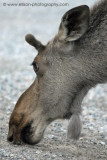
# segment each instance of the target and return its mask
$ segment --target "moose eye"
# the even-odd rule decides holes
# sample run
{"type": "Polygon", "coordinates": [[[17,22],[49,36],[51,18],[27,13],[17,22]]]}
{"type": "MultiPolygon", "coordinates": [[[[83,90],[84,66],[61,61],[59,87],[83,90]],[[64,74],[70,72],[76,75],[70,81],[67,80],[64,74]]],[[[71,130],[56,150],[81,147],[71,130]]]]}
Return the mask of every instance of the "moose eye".
{"type": "Polygon", "coordinates": [[[34,62],[32,63],[34,71],[37,72],[38,72],[39,68],[36,62],[34,62]]]}

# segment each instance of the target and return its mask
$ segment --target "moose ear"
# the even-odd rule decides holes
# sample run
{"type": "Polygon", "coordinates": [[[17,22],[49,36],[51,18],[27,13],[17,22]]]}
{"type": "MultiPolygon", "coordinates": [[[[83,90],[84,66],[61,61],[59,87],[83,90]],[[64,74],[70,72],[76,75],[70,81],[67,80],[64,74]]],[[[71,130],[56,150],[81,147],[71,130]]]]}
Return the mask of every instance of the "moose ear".
{"type": "Polygon", "coordinates": [[[84,5],[77,7],[72,9],[65,13],[63,17],[62,16],[62,20],[59,28],[58,36],[60,40],[70,41],[74,41],[79,39],[87,30],[89,25],[90,11],[88,6],[84,5]]]}
{"type": "Polygon", "coordinates": [[[38,51],[45,48],[45,46],[39,41],[31,34],[27,34],[25,37],[26,42],[27,42],[38,50],[38,51]]]}

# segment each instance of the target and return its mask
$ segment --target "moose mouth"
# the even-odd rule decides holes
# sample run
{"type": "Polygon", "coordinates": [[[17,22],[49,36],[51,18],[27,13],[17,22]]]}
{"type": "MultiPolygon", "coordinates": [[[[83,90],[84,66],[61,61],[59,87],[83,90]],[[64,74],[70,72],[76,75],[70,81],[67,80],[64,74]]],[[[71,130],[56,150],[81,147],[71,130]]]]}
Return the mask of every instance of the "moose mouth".
{"type": "Polygon", "coordinates": [[[9,142],[14,142],[12,143],[17,144],[19,145],[25,143],[29,144],[31,145],[36,144],[40,142],[43,136],[45,128],[46,128],[46,126],[44,127],[41,126],[41,124],[40,124],[34,128],[33,126],[32,128],[32,122],[30,123],[28,123],[20,132],[17,128],[17,133],[14,126],[12,129],[10,127],[7,139],[9,142]],[[41,129],[40,127],[41,127],[43,128],[41,129]]]}
{"type": "Polygon", "coordinates": [[[22,130],[21,135],[21,139],[24,143],[31,144],[32,144],[30,140],[31,138],[29,137],[32,137],[33,133],[33,131],[31,129],[31,124],[27,124],[22,130]]]}
{"type": "Polygon", "coordinates": [[[14,141],[13,140],[13,134],[9,136],[8,135],[7,140],[10,142],[14,141]]]}
{"type": "Polygon", "coordinates": [[[11,132],[10,134],[9,132],[7,139],[9,142],[13,142],[15,144],[21,144],[22,142],[26,143],[31,144],[29,140],[31,136],[33,133],[31,129],[31,125],[29,122],[22,130],[20,134],[20,138],[21,139],[17,138],[19,139],[16,138],[19,137],[19,135],[18,137],[16,133],[15,135],[14,127],[11,132]]]}

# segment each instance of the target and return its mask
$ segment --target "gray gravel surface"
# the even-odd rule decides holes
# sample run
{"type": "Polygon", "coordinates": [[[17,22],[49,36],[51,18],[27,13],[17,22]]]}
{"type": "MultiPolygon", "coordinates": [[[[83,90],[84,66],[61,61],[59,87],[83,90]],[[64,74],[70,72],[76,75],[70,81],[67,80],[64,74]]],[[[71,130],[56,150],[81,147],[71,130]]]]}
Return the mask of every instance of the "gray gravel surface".
{"type": "MultiPolygon", "coordinates": [[[[21,94],[32,82],[35,78],[35,73],[30,65],[36,55],[36,51],[25,42],[24,37],[27,33],[32,33],[43,42],[46,43],[57,31],[61,16],[69,9],[77,5],[84,4],[89,4],[91,7],[93,0],[89,2],[85,0],[81,1],[75,0],[75,2],[69,0],[67,1],[61,0],[56,2],[68,2],[70,6],[64,7],[14,7],[4,6],[1,4],[5,1],[1,0],[0,3],[0,33],[1,37],[0,46],[0,160],[60,160],[107,160],[107,84],[99,85],[89,91],[88,95],[85,98],[82,105],[83,110],[82,115],[83,128],[81,136],[78,141],[74,141],[67,139],[66,134],[68,120],[58,120],[52,123],[47,129],[44,135],[43,139],[39,144],[31,146],[32,145],[19,145],[19,146],[8,143],[6,139],[8,131],[8,123],[10,115],[18,98],[21,94]]],[[[4,2],[13,2],[9,0],[7,1],[4,2]]],[[[50,2],[49,0],[42,2],[50,2]]],[[[29,2],[34,2],[33,0],[29,2]]],[[[19,2],[18,0],[14,1],[19,2]]],[[[25,0],[22,2],[26,2],[25,0]]]]}

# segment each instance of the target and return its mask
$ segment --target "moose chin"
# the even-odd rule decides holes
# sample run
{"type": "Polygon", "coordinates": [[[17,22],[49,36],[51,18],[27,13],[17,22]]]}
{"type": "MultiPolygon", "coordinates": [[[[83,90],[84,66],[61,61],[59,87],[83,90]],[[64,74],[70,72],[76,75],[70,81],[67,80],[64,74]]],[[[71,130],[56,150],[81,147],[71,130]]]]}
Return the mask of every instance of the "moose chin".
{"type": "Polygon", "coordinates": [[[45,130],[48,125],[52,122],[57,119],[69,119],[68,131],[67,132],[68,137],[74,139],[78,139],[80,135],[82,126],[80,117],[81,113],[81,104],[84,97],[91,88],[100,83],[107,83],[107,0],[103,0],[92,9],[85,5],[79,6],[70,10],[63,15],[58,31],[54,38],[45,45],[44,45],[39,41],[31,34],[26,35],[25,40],[38,51],[38,55],[35,58],[32,63],[34,71],[37,75],[34,81],[30,87],[24,92],[18,100],[12,113],[10,118],[9,125],[8,140],[17,144],[24,142],[30,144],[34,144],[39,143],[43,136],[45,130]]]}

